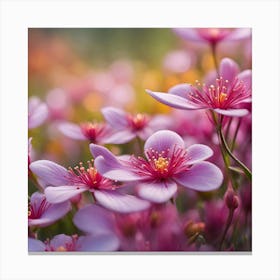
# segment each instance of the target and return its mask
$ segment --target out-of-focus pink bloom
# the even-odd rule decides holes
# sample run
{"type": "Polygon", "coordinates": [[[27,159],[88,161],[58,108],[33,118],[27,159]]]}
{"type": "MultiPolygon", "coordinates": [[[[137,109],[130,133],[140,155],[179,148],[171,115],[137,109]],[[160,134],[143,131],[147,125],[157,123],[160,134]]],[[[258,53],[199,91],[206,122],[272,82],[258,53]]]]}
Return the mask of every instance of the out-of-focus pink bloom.
{"type": "Polygon", "coordinates": [[[87,140],[91,142],[92,143],[100,143],[98,144],[110,143],[110,139],[108,142],[108,139],[112,136],[113,130],[112,128],[104,123],[90,122],[81,123],[80,125],[75,124],[70,122],[63,122],[59,123],[58,128],[62,133],[70,138],[77,140],[87,140]]]}
{"type": "Polygon", "coordinates": [[[117,144],[121,144],[126,143],[137,137],[141,138],[142,140],[146,140],[151,134],[158,130],[162,129],[167,128],[171,121],[169,117],[161,115],[158,115],[154,117],[151,117],[145,114],[140,114],[132,115],[125,112],[123,110],[112,107],[106,107],[102,109],[102,111],[104,117],[111,127],[118,131],[111,136],[112,137],[107,138],[107,143],[117,144]]]}
{"type": "Polygon", "coordinates": [[[186,40],[188,40],[196,42],[205,42],[211,44],[216,44],[223,41],[233,41],[245,39],[251,36],[251,29],[249,28],[176,28],[175,27],[174,32],[182,38],[186,40]]]}
{"type": "Polygon", "coordinates": [[[243,108],[245,103],[251,102],[251,70],[245,70],[239,73],[238,65],[232,60],[228,58],[224,58],[220,63],[219,72],[219,78],[216,79],[215,83],[203,84],[197,83],[197,86],[193,86],[188,84],[180,84],[175,86],[170,89],[168,94],[160,92],[155,92],[148,90],[147,91],[150,95],[160,102],[169,106],[179,109],[188,110],[209,109],[226,116],[235,116],[240,117],[249,113],[249,110],[243,108]]]}
{"type": "Polygon", "coordinates": [[[178,51],[174,51],[170,52],[165,56],[163,64],[164,69],[173,73],[182,73],[186,72],[190,68],[192,61],[192,59],[189,54],[182,50],[176,50],[178,51]]]}
{"type": "Polygon", "coordinates": [[[45,195],[41,193],[37,192],[33,193],[30,199],[28,214],[28,226],[46,227],[47,226],[54,223],[55,222],[65,216],[67,212],[69,212],[71,208],[71,204],[69,202],[65,202],[57,204],[52,204],[47,201],[45,195]]]}
{"type": "Polygon", "coordinates": [[[116,190],[117,186],[113,181],[103,177],[98,173],[92,162],[88,162],[88,166],[86,169],[80,162],[80,166],[75,167],[74,169],[70,168],[68,170],[61,166],[51,161],[45,160],[39,160],[30,164],[30,168],[35,175],[37,175],[41,182],[45,183],[45,193],[47,200],[51,203],[60,203],[68,200],[86,191],[91,192],[95,200],[102,206],[111,210],[124,213],[129,212],[140,211],[146,209],[150,206],[148,202],[140,199],[131,195],[122,194],[116,190]]]}
{"type": "Polygon", "coordinates": [[[110,71],[113,76],[115,81],[118,83],[127,84],[127,83],[131,83],[134,75],[134,71],[132,65],[129,61],[122,60],[118,60],[114,62],[113,63],[110,67],[110,71]]]}
{"type": "Polygon", "coordinates": [[[31,238],[28,239],[28,246],[29,252],[43,252],[41,251],[50,252],[71,252],[75,251],[88,252],[111,251],[114,251],[118,249],[119,244],[118,240],[115,236],[102,234],[93,236],[88,235],[86,236],[81,236],[75,235],[69,236],[64,234],[60,234],[55,236],[50,240],[48,240],[44,243],[39,240],[31,238]]]}
{"type": "Polygon", "coordinates": [[[98,171],[105,177],[113,180],[124,181],[139,182],[139,195],[143,198],[156,203],[162,203],[167,201],[174,196],[177,190],[177,184],[199,191],[208,191],[216,189],[222,184],[223,176],[219,168],[215,165],[209,162],[204,161],[214,154],[208,146],[198,144],[193,145],[186,149],[184,142],[180,136],[174,132],[166,130],[162,130],[155,133],[147,139],[144,148],[145,158],[132,156],[124,158],[118,158],[105,148],[94,144],[90,144],[90,148],[92,153],[95,158],[95,164],[98,171]]]}
{"type": "Polygon", "coordinates": [[[44,123],[48,116],[48,108],[46,104],[41,101],[38,97],[31,97],[29,98],[28,107],[28,128],[30,129],[35,128],[39,126],[44,123]]]}

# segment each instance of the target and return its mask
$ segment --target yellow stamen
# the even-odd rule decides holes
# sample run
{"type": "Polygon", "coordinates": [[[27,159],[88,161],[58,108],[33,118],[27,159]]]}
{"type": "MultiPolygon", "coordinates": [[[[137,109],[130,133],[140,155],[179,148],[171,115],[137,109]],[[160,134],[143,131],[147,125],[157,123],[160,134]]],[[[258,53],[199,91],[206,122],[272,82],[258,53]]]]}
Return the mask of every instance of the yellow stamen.
{"type": "Polygon", "coordinates": [[[154,159],[154,165],[157,171],[161,172],[162,173],[168,171],[169,161],[168,159],[163,157],[159,157],[158,159],[154,159]]]}
{"type": "Polygon", "coordinates": [[[222,103],[227,99],[227,94],[225,93],[221,93],[219,96],[219,102],[222,103]]]}
{"type": "Polygon", "coordinates": [[[63,252],[67,251],[65,247],[61,246],[60,246],[55,250],[59,252],[63,252]]]}

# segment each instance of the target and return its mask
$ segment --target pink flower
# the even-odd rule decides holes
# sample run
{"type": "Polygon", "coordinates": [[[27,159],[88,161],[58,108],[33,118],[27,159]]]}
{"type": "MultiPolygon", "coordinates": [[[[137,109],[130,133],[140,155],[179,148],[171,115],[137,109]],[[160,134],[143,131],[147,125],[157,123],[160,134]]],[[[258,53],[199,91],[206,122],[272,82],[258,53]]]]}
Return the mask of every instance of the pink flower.
{"type": "Polygon", "coordinates": [[[71,252],[75,251],[90,252],[109,251],[113,251],[117,250],[119,246],[119,242],[116,236],[112,234],[105,234],[93,235],[81,236],[75,235],[69,236],[64,234],[60,234],[55,236],[50,240],[45,241],[45,243],[39,240],[32,238],[28,238],[28,248],[29,252],[38,252],[42,251],[49,252],[71,252]]]}
{"type": "Polygon", "coordinates": [[[117,186],[113,181],[103,177],[97,171],[92,162],[88,162],[88,167],[86,168],[81,164],[73,169],[67,170],[63,167],[51,161],[45,160],[38,160],[30,164],[30,168],[33,173],[37,175],[41,182],[45,184],[45,194],[49,203],[60,203],[69,200],[86,191],[91,192],[95,200],[102,206],[111,210],[124,213],[129,212],[140,211],[146,209],[150,206],[149,203],[131,195],[123,194],[116,190],[117,186]]]}
{"type": "Polygon", "coordinates": [[[106,107],[102,109],[104,117],[111,127],[119,132],[114,133],[111,137],[107,138],[107,143],[117,144],[121,144],[126,143],[137,137],[141,138],[142,140],[146,140],[152,133],[156,131],[167,127],[171,120],[167,116],[160,115],[153,117],[151,117],[145,114],[140,114],[132,115],[123,111],[123,110],[112,107],[106,107]]]}
{"type": "Polygon", "coordinates": [[[42,102],[39,98],[35,97],[31,97],[29,100],[28,105],[28,128],[30,129],[35,128],[39,126],[44,123],[48,116],[48,109],[46,104],[42,102]]]}
{"type": "Polygon", "coordinates": [[[66,215],[66,213],[70,211],[71,207],[70,203],[69,202],[65,202],[57,204],[52,204],[47,201],[45,195],[41,193],[38,192],[34,192],[36,193],[33,193],[30,199],[29,207],[28,212],[28,226],[32,226],[45,227],[51,224],[52,224],[61,218],[66,215]]]}
{"type": "Polygon", "coordinates": [[[203,161],[211,156],[213,152],[208,146],[196,144],[186,149],[184,142],[180,136],[174,132],[166,130],[156,132],[148,138],[144,147],[145,158],[132,156],[124,158],[116,158],[110,151],[103,147],[92,144],[90,144],[90,148],[95,160],[96,168],[103,176],[112,180],[139,182],[139,195],[143,198],[156,203],[160,203],[168,201],[176,193],[178,184],[198,191],[208,191],[216,189],[222,184],[223,176],[219,168],[215,165],[209,162],[203,161]]]}
{"type": "Polygon", "coordinates": [[[206,42],[211,44],[215,44],[224,41],[230,41],[241,40],[247,38],[251,36],[251,29],[249,28],[175,28],[174,31],[175,33],[184,39],[187,40],[198,42],[206,42]]]}
{"type": "Polygon", "coordinates": [[[229,116],[235,116],[240,117],[249,113],[248,109],[244,109],[244,103],[251,102],[251,70],[245,70],[240,73],[237,64],[232,60],[228,58],[224,58],[220,63],[219,72],[220,77],[216,79],[215,83],[203,84],[197,83],[197,86],[193,86],[188,84],[180,84],[173,87],[169,90],[168,94],[160,92],[155,92],[148,90],[146,91],[157,100],[162,103],[175,108],[187,110],[210,109],[222,115],[229,116]]]}
{"type": "Polygon", "coordinates": [[[82,123],[79,125],[73,123],[67,122],[61,122],[58,127],[59,129],[62,133],[70,138],[77,140],[87,140],[91,142],[92,143],[100,143],[98,144],[108,143],[107,141],[108,137],[112,135],[112,129],[107,125],[103,123],[99,123],[91,122],[82,123]]]}

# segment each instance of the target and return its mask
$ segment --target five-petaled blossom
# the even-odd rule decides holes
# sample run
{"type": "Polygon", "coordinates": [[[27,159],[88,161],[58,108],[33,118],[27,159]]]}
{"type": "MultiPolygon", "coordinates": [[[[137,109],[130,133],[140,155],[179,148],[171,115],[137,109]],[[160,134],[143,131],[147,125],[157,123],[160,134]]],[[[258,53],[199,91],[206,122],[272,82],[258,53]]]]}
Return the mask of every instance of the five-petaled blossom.
{"type": "Polygon", "coordinates": [[[31,195],[29,206],[28,209],[28,226],[46,227],[47,226],[52,224],[63,217],[64,216],[70,211],[71,207],[71,206],[70,202],[64,202],[56,204],[52,204],[47,201],[45,195],[41,193],[37,192],[36,192],[31,195]]]}
{"type": "Polygon", "coordinates": [[[95,165],[98,171],[105,177],[113,180],[122,181],[134,181],[138,183],[139,196],[150,201],[157,203],[165,202],[174,196],[177,190],[177,184],[198,191],[209,191],[217,189],[222,184],[223,178],[222,173],[218,167],[210,162],[204,161],[213,154],[212,150],[207,146],[199,144],[192,145],[187,150],[183,140],[177,133],[167,130],[161,130],[150,136],[145,143],[144,148],[145,158],[132,156],[128,157],[119,158],[115,156],[108,150],[101,146],[90,144],[90,148],[92,153],[95,158],[95,165]]]}
{"type": "Polygon", "coordinates": [[[108,137],[112,135],[112,130],[108,125],[104,123],[90,122],[85,122],[78,125],[70,122],[62,122],[58,125],[58,129],[65,135],[70,138],[77,140],[87,140],[91,142],[92,143],[104,144],[109,142],[107,141],[108,137]]]}
{"type": "Polygon", "coordinates": [[[134,196],[120,193],[116,188],[119,187],[112,180],[105,178],[99,174],[93,164],[93,161],[89,161],[87,168],[81,163],[73,169],[71,168],[67,169],[51,161],[45,160],[39,160],[31,163],[30,168],[33,172],[45,186],[45,193],[47,201],[51,203],[60,203],[68,200],[86,191],[91,192],[95,200],[102,206],[111,210],[123,213],[145,210],[149,207],[149,203],[134,196]]]}
{"type": "Polygon", "coordinates": [[[121,144],[126,143],[137,137],[141,138],[142,140],[146,140],[152,133],[158,130],[167,128],[167,126],[170,122],[170,118],[166,116],[160,115],[153,117],[147,116],[149,115],[139,113],[135,115],[130,114],[120,109],[112,107],[106,107],[101,110],[106,121],[117,131],[112,136],[107,139],[107,143],[117,144],[121,144]]]}
{"type": "Polygon", "coordinates": [[[216,44],[223,41],[233,41],[245,39],[250,37],[251,35],[251,29],[249,28],[175,28],[174,31],[175,33],[184,39],[196,42],[206,42],[212,44],[216,44]]]}
{"type": "Polygon", "coordinates": [[[198,81],[196,86],[188,84],[180,84],[171,88],[168,93],[154,92],[147,89],[147,93],[163,104],[179,109],[191,110],[204,109],[210,109],[221,115],[241,117],[249,113],[249,111],[243,107],[245,103],[251,103],[251,70],[245,70],[239,73],[238,65],[232,60],[228,58],[224,58],[221,62],[219,68],[219,78],[212,82],[201,85],[198,81]]]}

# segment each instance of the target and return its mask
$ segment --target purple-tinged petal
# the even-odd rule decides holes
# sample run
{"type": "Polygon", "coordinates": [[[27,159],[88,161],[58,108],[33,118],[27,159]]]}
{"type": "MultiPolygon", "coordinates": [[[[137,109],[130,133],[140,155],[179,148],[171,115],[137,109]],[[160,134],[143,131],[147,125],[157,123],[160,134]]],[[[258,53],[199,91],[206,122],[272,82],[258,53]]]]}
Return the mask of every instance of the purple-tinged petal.
{"type": "Polygon", "coordinates": [[[169,181],[164,181],[162,182],[152,182],[140,183],[138,193],[140,197],[149,201],[156,203],[163,203],[167,201],[171,198],[173,197],[177,190],[177,184],[173,182],[169,181]]]}
{"type": "Polygon", "coordinates": [[[166,151],[169,149],[171,153],[173,148],[176,146],[179,147],[184,148],[185,146],[183,139],[176,133],[172,131],[168,130],[162,130],[156,132],[152,135],[149,137],[145,143],[144,148],[146,154],[147,155],[146,151],[150,150],[150,149],[154,150],[158,152],[166,151]]]}
{"type": "Polygon", "coordinates": [[[45,186],[51,185],[54,186],[58,186],[67,184],[69,181],[69,174],[67,170],[63,167],[51,161],[45,160],[39,160],[31,163],[29,167],[32,172],[39,178],[41,182],[43,182],[45,186]]]}
{"type": "Polygon", "coordinates": [[[45,251],[45,247],[46,247],[44,243],[42,241],[32,238],[28,238],[28,251],[31,252],[41,252],[45,251]]]}
{"type": "Polygon", "coordinates": [[[201,37],[194,28],[174,28],[173,30],[177,35],[186,40],[189,40],[199,42],[205,42],[206,40],[201,37]]]}
{"type": "Polygon", "coordinates": [[[205,145],[199,144],[194,144],[187,149],[187,157],[190,158],[187,163],[191,165],[196,163],[207,159],[213,155],[213,153],[212,149],[205,145]]]}
{"type": "Polygon", "coordinates": [[[229,58],[223,58],[221,62],[219,68],[219,73],[221,77],[222,77],[224,81],[227,80],[231,83],[232,83],[239,72],[239,67],[236,62],[229,58]]]}
{"type": "Polygon", "coordinates": [[[89,189],[87,186],[75,186],[68,185],[64,186],[60,186],[54,187],[51,186],[46,188],[45,191],[46,198],[48,202],[53,203],[59,203],[67,201],[72,198],[81,193],[89,189]]]}
{"type": "Polygon", "coordinates": [[[83,134],[81,129],[80,126],[69,122],[63,122],[58,125],[58,128],[62,133],[70,138],[77,140],[85,140],[87,139],[83,134]]]}
{"type": "Polygon", "coordinates": [[[215,165],[211,163],[207,162],[202,162],[200,163],[194,164],[190,170],[174,175],[173,179],[179,184],[185,187],[199,191],[209,191],[214,190],[220,187],[222,183],[223,179],[223,175],[220,169],[215,165]]]}
{"type": "Polygon", "coordinates": [[[107,252],[119,250],[118,249],[120,245],[120,242],[116,235],[112,233],[105,233],[107,234],[94,235],[82,236],[78,239],[77,244],[78,251],[87,252],[107,252]]]}
{"type": "Polygon", "coordinates": [[[102,206],[113,211],[119,212],[122,213],[129,213],[133,212],[140,211],[147,209],[150,205],[147,201],[142,200],[134,196],[130,195],[122,194],[116,191],[105,190],[101,191],[102,190],[98,191],[94,191],[94,195],[98,203],[102,206]]]}
{"type": "Polygon", "coordinates": [[[246,109],[226,109],[228,110],[220,109],[214,109],[214,111],[222,115],[233,117],[242,117],[248,114],[250,112],[246,109]]]}
{"type": "Polygon", "coordinates": [[[237,28],[237,29],[231,32],[226,38],[227,41],[232,40],[230,41],[245,39],[250,37],[251,35],[251,28],[237,28]]]}
{"type": "Polygon", "coordinates": [[[68,213],[71,209],[71,203],[67,201],[65,202],[64,202],[56,204],[52,204],[43,214],[41,218],[47,218],[51,220],[55,221],[61,218],[68,213]]]}
{"type": "Polygon", "coordinates": [[[127,115],[123,110],[112,107],[106,107],[101,109],[102,113],[106,121],[114,128],[118,130],[119,129],[124,129],[128,128],[128,124],[127,115]]]}
{"type": "Polygon", "coordinates": [[[237,77],[239,80],[243,81],[246,86],[246,89],[251,90],[252,86],[252,71],[248,69],[249,70],[245,70],[238,74],[237,77]]]}
{"type": "Polygon", "coordinates": [[[35,128],[39,126],[47,119],[48,115],[48,108],[46,104],[40,101],[41,100],[35,97],[29,99],[29,107],[28,112],[29,110],[28,117],[28,128],[35,128]]]}
{"type": "Polygon", "coordinates": [[[63,247],[65,248],[66,246],[66,244],[72,244],[73,242],[73,241],[72,237],[64,234],[58,234],[51,239],[50,244],[49,244],[52,249],[56,251],[58,248],[63,247]]]}
{"type": "Polygon", "coordinates": [[[140,138],[145,141],[150,136],[157,130],[158,130],[160,129],[155,129],[155,130],[150,127],[146,126],[148,127],[146,127],[141,130],[137,132],[136,131],[136,135],[140,138]]]}
{"type": "Polygon", "coordinates": [[[87,233],[94,234],[101,234],[110,233],[114,232],[114,226],[115,228],[114,219],[112,213],[99,206],[95,205],[88,205],[78,210],[73,219],[74,224],[81,230],[87,233]]]}
{"type": "Polygon", "coordinates": [[[173,108],[191,110],[195,110],[204,108],[206,107],[202,107],[190,102],[186,99],[180,96],[168,93],[157,92],[149,91],[151,90],[146,90],[147,93],[153,97],[158,101],[166,105],[173,107],[173,108]]]}
{"type": "Polygon", "coordinates": [[[132,139],[136,137],[136,134],[131,131],[127,130],[125,130],[114,133],[110,136],[106,137],[103,141],[104,144],[122,144],[130,142],[132,139]]]}
{"type": "Polygon", "coordinates": [[[95,166],[99,173],[103,176],[109,179],[117,181],[125,181],[123,182],[132,181],[143,180],[147,178],[148,177],[141,176],[133,172],[130,168],[122,166],[123,165],[115,166],[114,166],[109,162],[101,156],[100,156],[95,159],[95,166]]]}
{"type": "Polygon", "coordinates": [[[113,166],[118,167],[122,165],[121,163],[113,153],[112,153],[106,148],[102,146],[94,144],[91,144],[89,145],[91,153],[95,159],[96,158],[99,156],[101,156],[105,159],[113,166]]]}
{"type": "Polygon", "coordinates": [[[179,84],[172,87],[168,90],[168,93],[176,95],[184,98],[188,98],[188,96],[191,92],[191,86],[189,84],[183,83],[185,84],[179,84]]]}
{"type": "Polygon", "coordinates": [[[165,129],[166,129],[170,128],[173,124],[173,121],[171,117],[166,115],[156,115],[156,116],[152,118],[149,122],[148,127],[149,127],[154,131],[165,129]]]}

